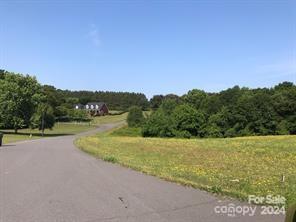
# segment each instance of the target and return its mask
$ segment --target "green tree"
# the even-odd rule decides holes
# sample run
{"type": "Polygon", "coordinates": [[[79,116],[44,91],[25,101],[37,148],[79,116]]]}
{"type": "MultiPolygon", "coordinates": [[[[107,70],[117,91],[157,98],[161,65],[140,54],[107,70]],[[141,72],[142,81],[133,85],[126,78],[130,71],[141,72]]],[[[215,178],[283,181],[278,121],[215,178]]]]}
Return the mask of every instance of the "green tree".
{"type": "Polygon", "coordinates": [[[174,110],[177,106],[178,105],[175,99],[165,99],[162,103],[160,107],[160,108],[166,115],[170,115],[172,114],[174,110]]]}
{"type": "Polygon", "coordinates": [[[292,115],[294,116],[290,116],[288,119],[288,125],[287,123],[288,127],[287,128],[290,134],[295,135],[296,133],[296,115],[292,115]]]}
{"type": "Polygon", "coordinates": [[[70,109],[72,110],[69,110],[68,114],[71,120],[78,121],[90,121],[88,113],[84,110],[76,110],[70,109]]]}
{"type": "MultiPolygon", "coordinates": [[[[61,106],[55,107],[55,112],[54,110],[55,116],[59,117],[63,117],[68,115],[69,111],[69,110],[66,106],[62,105],[61,106]]],[[[74,108],[70,109],[73,110],[73,109],[74,108]]]]}
{"type": "Polygon", "coordinates": [[[190,91],[185,95],[184,94],[184,99],[186,103],[190,104],[196,108],[196,109],[200,109],[205,101],[207,99],[208,95],[207,93],[201,90],[195,89],[194,89],[190,91]]]}
{"type": "Polygon", "coordinates": [[[47,129],[52,129],[54,125],[55,121],[55,116],[54,118],[53,110],[51,106],[47,104],[41,103],[38,107],[36,113],[35,112],[31,119],[31,128],[36,129],[34,128],[38,128],[42,133],[42,136],[44,136],[44,130],[47,129]]]}
{"type": "Polygon", "coordinates": [[[228,109],[224,107],[223,107],[221,111],[217,113],[210,116],[208,120],[207,126],[205,129],[205,135],[208,137],[224,137],[227,130],[230,129],[230,120],[229,122],[230,113],[228,109]]]}
{"type": "Polygon", "coordinates": [[[158,109],[161,105],[164,99],[164,96],[162,95],[157,95],[153,96],[150,100],[150,107],[153,109],[158,109]]]}
{"type": "Polygon", "coordinates": [[[143,128],[143,135],[148,136],[183,136],[188,137],[194,135],[210,137],[227,137],[255,135],[296,134],[296,86],[290,82],[283,82],[272,88],[262,88],[252,89],[236,86],[222,91],[218,93],[207,93],[201,90],[196,89],[189,91],[186,95],[182,96],[182,101],[185,106],[181,106],[177,99],[172,101],[163,97],[155,97],[154,101],[161,101],[161,105],[148,120],[143,128]],[[196,118],[197,114],[203,112],[205,121],[204,127],[197,130],[197,127],[202,125],[197,121],[203,118],[196,118]],[[188,105],[194,107],[196,112],[189,108],[188,105]]]}
{"type": "Polygon", "coordinates": [[[46,95],[48,99],[47,103],[53,107],[55,112],[56,112],[55,108],[62,105],[67,107],[68,109],[72,109],[74,104],[78,103],[85,104],[89,102],[104,102],[108,105],[109,109],[118,110],[128,110],[130,106],[136,105],[134,106],[139,106],[144,110],[148,109],[149,103],[145,95],[141,93],[118,92],[102,91],[77,91],[63,90],[57,89],[53,86],[43,85],[43,90],[46,95]]]}
{"type": "Polygon", "coordinates": [[[35,77],[25,76],[20,74],[16,74],[8,72],[4,72],[1,76],[0,81],[0,123],[1,127],[8,128],[13,128],[17,134],[18,129],[29,126],[31,117],[35,111],[37,105],[42,97],[40,84],[37,81],[35,77]]]}
{"type": "Polygon", "coordinates": [[[152,113],[147,119],[142,127],[142,135],[145,137],[174,137],[175,135],[175,130],[174,123],[170,115],[167,115],[162,109],[158,109],[158,110],[152,113]]]}
{"type": "MultiPolygon", "coordinates": [[[[201,104],[200,109],[204,111],[204,113],[208,116],[212,115],[218,112],[223,106],[222,102],[220,100],[219,94],[215,93],[214,94],[210,94],[207,96],[205,98],[201,104]]],[[[224,105],[226,105],[225,103],[224,105]]]]}
{"type": "Polygon", "coordinates": [[[237,111],[240,115],[245,117],[247,121],[244,123],[246,124],[244,129],[242,135],[267,135],[276,134],[277,116],[273,105],[272,104],[271,92],[266,89],[259,89],[250,92],[241,97],[238,101],[237,111]]]}
{"type": "Polygon", "coordinates": [[[5,70],[0,69],[0,79],[3,79],[4,78],[5,70]]]}
{"type": "Polygon", "coordinates": [[[177,132],[182,132],[182,133],[178,135],[185,135],[186,137],[191,136],[202,136],[202,129],[204,126],[205,122],[205,118],[203,113],[199,111],[198,111],[186,103],[185,105],[180,105],[175,108],[172,116],[174,123],[175,128],[177,132]]]}
{"type": "Polygon", "coordinates": [[[127,118],[127,122],[129,127],[138,127],[142,125],[144,121],[144,119],[143,112],[141,108],[137,106],[132,106],[129,110],[129,112],[127,118]]]}

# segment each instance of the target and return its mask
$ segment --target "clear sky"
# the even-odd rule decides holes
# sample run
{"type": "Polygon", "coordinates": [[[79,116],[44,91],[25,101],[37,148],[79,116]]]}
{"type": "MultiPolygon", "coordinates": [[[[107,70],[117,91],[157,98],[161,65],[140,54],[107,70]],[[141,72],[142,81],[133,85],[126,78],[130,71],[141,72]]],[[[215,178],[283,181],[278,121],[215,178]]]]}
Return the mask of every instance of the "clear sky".
{"type": "Polygon", "coordinates": [[[175,93],[181,95],[194,88],[203,89],[207,91],[218,91],[236,85],[251,87],[269,87],[282,81],[296,81],[296,1],[249,0],[241,1],[228,0],[204,1],[134,1],[52,0],[44,1],[30,0],[24,1],[0,0],[0,68],[15,72],[35,75],[41,83],[54,85],[58,88],[76,90],[99,90],[143,92],[149,97],[155,94],[175,93]]]}

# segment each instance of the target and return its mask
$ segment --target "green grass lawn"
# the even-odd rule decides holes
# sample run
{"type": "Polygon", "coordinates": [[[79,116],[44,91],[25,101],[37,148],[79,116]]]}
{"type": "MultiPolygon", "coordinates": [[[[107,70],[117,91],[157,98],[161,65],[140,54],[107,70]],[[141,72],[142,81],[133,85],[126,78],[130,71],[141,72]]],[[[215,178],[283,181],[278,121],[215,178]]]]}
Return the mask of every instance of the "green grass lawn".
{"type": "Polygon", "coordinates": [[[217,139],[176,139],[154,138],[145,138],[139,137],[139,129],[129,129],[125,127],[117,130],[88,137],[78,139],[76,143],[82,150],[107,161],[114,162],[164,179],[199,188],[212,192],[227,195],[241,199],[246,199],[249,194],[264,196],[268,194],[281,195],[287,198],[289,204],[296,203],[296,136],[272,136],[217,139]],[[285,175],[285,183],[281,182],[282,175],[285,175]],[[132,133],[132,137],[127,135],[132,133]]]}
{"type": "MultiPolygon", "coordinates": [[[[78,134],[79,133],[93,129],[102,124],[119,122],[124,121],[126,120],[127,114],[128,113],[123,113],[125,114],[111,116],[111,115],[107,116],[95,117],[91,123],[76,123],[72,122],[68,123],[56,123],[54,128],[50,131],[49,129],[45,130],[45,137],[61,136],[78,134]]],[[[20,129],[16,135],[13,130],[0,130],[0,131],[4,132],[4,137],[3,142],[4,144],[18,141],[35,139],[40,138],[41,138],[41,133],[39,130],[25,129],[20,129]]]]}
{"type": "MultiPolygon", "coordinates": [[[[45,137],[60,136],[77,134],[78,133],[93,129],[96,127],[85,124],[65,123],[56,123],[55,127],[51,130],[47,129],[46,131],[45,129],[45,137]]],[[[0,130],[5,133],[4,134],[4,141],[3,139],[4,144],[23,140],[27,140],[41,138],[41,133],[39,130],[25,129],[20,129],[16,135],[13,130],[0,130]]]]}
{"type": "Polygon", "coordinates": [[[124,113],[126,111],[116,110],[109,110],[109,114],[114,115],[116,115],[124,113]]]}
{"type": "Polygon", "coordinates": [[[110,115],[94,117],[91,123],[92,124],[97,125],[111,123],[119,122],[124,121],[126,120],[128,113],[124,113],[120,115],[110,115]]]}
{"type": "Polygon", "coordinates": [[[124,126],[110,132],[109,135],[114,136],[125,136],[136,137],[140,137],[141,135],[141,130],[140,126],[139,128],[131,128],[126,125],[127,126],[124,126]]]}

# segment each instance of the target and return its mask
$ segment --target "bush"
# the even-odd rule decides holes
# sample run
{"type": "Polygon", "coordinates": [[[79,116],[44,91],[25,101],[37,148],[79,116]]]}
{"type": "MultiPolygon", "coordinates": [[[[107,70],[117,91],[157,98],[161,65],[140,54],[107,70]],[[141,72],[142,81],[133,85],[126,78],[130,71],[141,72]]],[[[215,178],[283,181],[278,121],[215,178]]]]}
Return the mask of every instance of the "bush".
{"type": "Polygon", "coordinates": [[[174,106],[177,104],[172,101],[168,100],[162,104],[160,109],[151,114],[142,128],[142,135],[146,137],[174,137],[189,138],[193,136],[202,136],[202,129],[205,122],[205,118],[203,113],[197,110],[189,105],[182,105],[174,106]]]}
{"type": "Polygon", "coordinates": [[[205,118],[203,113],[188,105],[181,105],[176,107],[173,113],[172,118],[177,131],[183,134],[186,132],[184,137],[196,136],[200,136],[201,134],[201,130],[205,122],[205,118]]]}
{"type": "Polygon", "coordinates": [[[161,105],[160,110],[161,108],[163,112],[167,115],[171,115],[176,107],[177,107],[178,104],[177,103],[174,99],[165,99],[161,105]]]}
{"type": "Polygon", "coordinates": [[[290,133],[290,134],[295,135],[296,133],[296,115],[295,115],[290,118],[289,119],[288,129],[290,133]]]}
{"type": "Polygon", "coordinates": [[[170,116],[165,114],[165,112],[161,109],[160,109],[150,115],[145,123],[142,128],[142,135],[145,137],[171,137],[175,136],[174,132],[175,130],[175,126],[174,128],[173,122],[170,116]]]}
{"type": "Polygon", "coordinates": [[[205,130],[205,135],[206,137],[215,138],[219,138],[223,137],[223,135],[221,131],[221,128],[214,124],[213,125],[209,125],[205,130]]]}
{"type": "Polygon", "coordinates": [[[285,135],[289,134],[289,132],[288,128],[289,128],[288,122],[289,121],[283,120],[282,121],[281,120],[277,126],[276,133],[277,134],[281,135],[285,135]]]}
{"type": "Polygon", "coordinates": [[[84,110],[71,110],[71,112],[69,112],[69,114],[70,118],[74,121],[82,121],[80,122],[90,121],[90,119],[86,111],[84,110]]]}
{"type": "Polygon", "coordinates": [[[143,113],[141,108],[136,106],[134,106],[130,108],[129,111],[127,118],[127,122],[129,127],[140,127],[143,123],[144,122],[144,118],[143,113]]]}
{"type": "Polygon", "coordinates": [[[227,130],[226,131],[224,136],[227,137],[235,137],[237,134],[237,130],[236,132],[235,128],[231,128],[227,130]]]}

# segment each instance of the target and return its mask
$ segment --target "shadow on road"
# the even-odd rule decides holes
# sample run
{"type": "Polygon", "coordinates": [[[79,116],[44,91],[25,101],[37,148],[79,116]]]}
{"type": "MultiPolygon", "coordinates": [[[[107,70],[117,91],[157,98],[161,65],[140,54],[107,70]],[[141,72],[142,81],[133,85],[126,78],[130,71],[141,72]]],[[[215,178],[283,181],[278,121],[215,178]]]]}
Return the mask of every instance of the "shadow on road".
{"type": "MultiPolygon", "coordinates": [[[[29,136],[31,135],[37,137],[42,137],[42,133],[27,133],[21,132],[17,133],[11,132],[3,132],[5,136],[5,134],[8,135],[18,135],[29,136]]],[[[54,134],[44,134],[43,138],[44,137],[50,137],[65,136],[69,136],[74,135],[76,134],[66,133],[58,133],[54,134]]]]}

